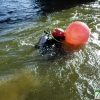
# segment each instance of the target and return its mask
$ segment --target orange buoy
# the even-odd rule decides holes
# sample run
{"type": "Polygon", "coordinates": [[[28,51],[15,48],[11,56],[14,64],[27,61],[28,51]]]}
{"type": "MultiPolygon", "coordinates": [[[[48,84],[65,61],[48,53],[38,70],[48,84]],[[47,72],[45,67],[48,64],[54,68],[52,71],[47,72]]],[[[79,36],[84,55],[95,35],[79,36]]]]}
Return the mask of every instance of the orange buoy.
{"type": "Polygon", "coordinates": [[[65,33],[65,41],[70,44],[74,45],[78,45],[85,44],[87,42],[90,35],[90,31],[88,26],[84,23],[79,21],[75,21],[77,22],[73,22],[66,28],[65,33]]]}

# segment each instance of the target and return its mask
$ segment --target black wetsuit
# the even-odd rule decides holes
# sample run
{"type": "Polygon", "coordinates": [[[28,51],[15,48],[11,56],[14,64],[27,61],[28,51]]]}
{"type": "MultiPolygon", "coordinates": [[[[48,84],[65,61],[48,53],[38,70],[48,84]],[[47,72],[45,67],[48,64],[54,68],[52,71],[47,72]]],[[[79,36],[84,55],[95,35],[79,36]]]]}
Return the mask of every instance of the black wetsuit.
{"type": "Polygon", "coordinates": [[[61,52],[59,53],[65,52],[62,50],[61,41],[62,41],[66,38],[64,37],[58,37],[50,38],[50,37],[46,39],[44,43],[41,43],[41,40],[42,36],[39,41],[35,46],[36,49],[40,49],[38,50],[43,54],[47,53],[48,52],[53,52],[58,53],[61,52]]]}

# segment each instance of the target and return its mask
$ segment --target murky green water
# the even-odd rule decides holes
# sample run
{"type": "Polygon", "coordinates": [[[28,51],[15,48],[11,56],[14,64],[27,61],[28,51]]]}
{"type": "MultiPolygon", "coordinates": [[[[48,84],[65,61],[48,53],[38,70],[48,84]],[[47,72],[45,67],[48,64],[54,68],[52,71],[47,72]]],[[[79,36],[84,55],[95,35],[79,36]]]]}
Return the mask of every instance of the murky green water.
{"type": "Polygon", "coordinates": [[[80,5],[72,7],[68,9],[61,10],[56,12],[50,13],[46,15],[31,19],[29,21],[21,23],[9,25],[4,28],[0,28],[0,100],[94,100],[94,90],[99,88],[100,90],[100,4],[99,6],[100,2],[99,0],[98,1],[80,5]],[[61,27],[59,28],[65,29],[68,24],[77,20],[85,22],[90,28],[91,32],[91,34],[88,43],[82,48],[79,49],[66,56],[62,55],[56,55],[50,54],[42,55],[37,51],[39,50],[34,49],[34,46],[45,29],[49,27],[51,31],[56,27],[61,27]]]}

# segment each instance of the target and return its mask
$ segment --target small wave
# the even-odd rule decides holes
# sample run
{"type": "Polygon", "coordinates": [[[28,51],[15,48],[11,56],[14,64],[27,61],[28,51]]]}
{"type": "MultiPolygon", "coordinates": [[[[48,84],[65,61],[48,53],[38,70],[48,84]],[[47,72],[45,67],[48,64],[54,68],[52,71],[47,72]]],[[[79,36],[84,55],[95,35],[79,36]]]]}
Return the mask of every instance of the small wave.
{"type": "Polygon", "coordinates": [[[12,20],[9,18],[4,18],[6,19],[2,19],[1,18],[0,23],[9,22],[12,20]]]}

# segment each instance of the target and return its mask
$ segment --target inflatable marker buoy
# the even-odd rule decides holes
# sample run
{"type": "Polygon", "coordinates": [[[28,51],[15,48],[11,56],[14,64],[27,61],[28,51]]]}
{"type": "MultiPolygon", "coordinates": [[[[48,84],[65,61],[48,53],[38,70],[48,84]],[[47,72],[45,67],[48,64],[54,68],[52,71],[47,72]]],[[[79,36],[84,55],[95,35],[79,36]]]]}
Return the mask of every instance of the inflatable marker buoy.
{"type": "Polygon", "coordinates": [[[90,35],[90,31],[88,26],[84,23],[79,21],[75,21],[77,22],[73,22],[66,28],[65,33],[65,41],[70,44],[74,45],[78,45],[85,44],[87,42],[90,35]]]}

